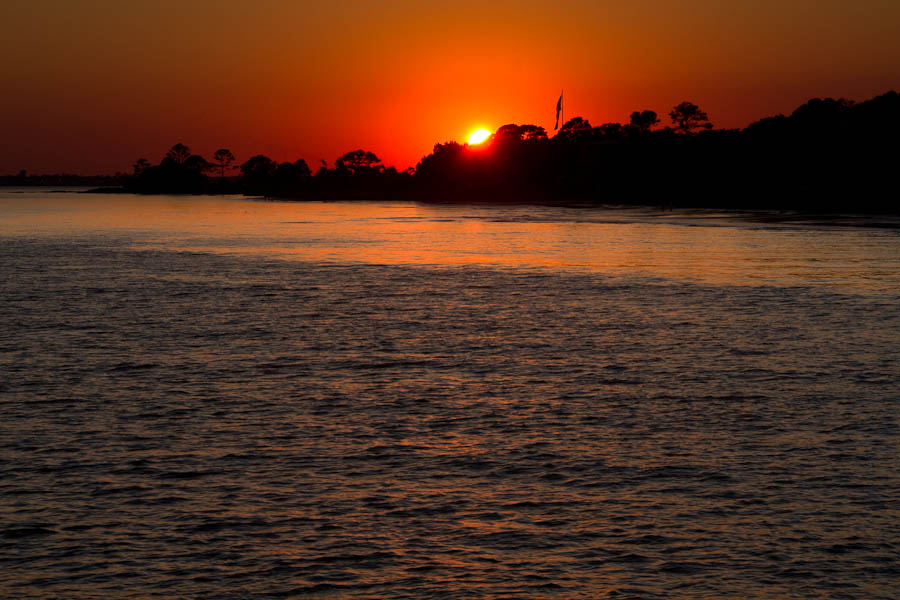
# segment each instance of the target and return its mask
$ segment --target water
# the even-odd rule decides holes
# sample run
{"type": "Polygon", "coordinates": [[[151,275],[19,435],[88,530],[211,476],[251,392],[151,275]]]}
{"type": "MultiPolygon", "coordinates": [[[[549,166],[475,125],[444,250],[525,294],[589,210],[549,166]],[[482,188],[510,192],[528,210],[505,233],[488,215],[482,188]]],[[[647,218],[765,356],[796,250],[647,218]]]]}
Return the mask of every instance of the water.
{"type": "Polygon", "coordinates": [[[74,195],[29,192],[0,194],[0,596],[19,598],[894,598],[900,569],[898,406],[900,399],[900,237],[897,230],[810,222],[772,223],[717,214],[515,207],[438,207],[401,203],[274,203],[237,199],[74,195]]]}

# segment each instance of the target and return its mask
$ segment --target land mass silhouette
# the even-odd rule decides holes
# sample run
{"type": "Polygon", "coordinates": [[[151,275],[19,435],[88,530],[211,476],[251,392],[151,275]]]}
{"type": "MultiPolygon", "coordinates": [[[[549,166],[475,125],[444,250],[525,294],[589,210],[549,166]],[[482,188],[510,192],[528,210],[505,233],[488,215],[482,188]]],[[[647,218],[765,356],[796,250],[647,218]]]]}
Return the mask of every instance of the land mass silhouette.
{"type": "MultiPolygon", "coordinates": [[[[602,204],[797,210],[816,212],[860,212],[900,214],[894,179],[900,135],[900,95],[892,91],[860,103],[842,99],[812,99],[789,114],[765,118],[742,129],[714,129],[706,113],[693,103],[683,102],[670,111],[671,126],[659,128],[660,119],[653,110],[634,111],[628,124],[608,123],[594,127],[583,117],[570,118],[551,138],[541,126],[509,124],[501,127],[482,144],[440,143],[412,169],[401,171],[386,165],[372,152],[360,149],[345,153],[330,166],[323,162],[314,174],[304,160],[280,163],[260,154],[235,167],[235,156],[227,149],[217,150],[211,163],[182,144],[175,144],[156,166],[143,157],[135,162],[133,173],[119,178],[120,186],[101,190],[142,193],[195,194],[232,193],[297,200],[407,199],[423,202],[481,203],[534,203],[576,205],[602,204]]],[[[23,184],[26,176],[0,178],[0,184],[23,184]]]]}

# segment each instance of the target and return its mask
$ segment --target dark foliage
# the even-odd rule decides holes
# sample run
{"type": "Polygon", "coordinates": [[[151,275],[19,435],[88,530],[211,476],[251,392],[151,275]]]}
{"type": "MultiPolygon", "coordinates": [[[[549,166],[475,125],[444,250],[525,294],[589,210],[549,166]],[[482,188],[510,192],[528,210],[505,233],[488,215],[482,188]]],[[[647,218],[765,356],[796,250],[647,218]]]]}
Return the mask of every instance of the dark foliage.
{"type": "Polygon", "coordinates": [[[360,149],[346,153],[335,161],[335,167],[337,171],[355,176],[362,175],[369,175],[382,169],[381,160],[374,153],[366,151],[360,149]]]}
{"type": "Polygon", "coordinates": [[[232,162],[234,162],[235,158],[232,152],[228,149],[223,148],[216,151],[213,157],[216,162],[219,163],[218,166],[220,176],[224,181],[226,170],[230,170],[232,162]]]}
{"type": "Polygon", "coordinates": [[[436,145],[433,153],[422,160],[416,171],[417,197],[456,202],[517,202],[638,204],[664,206],[702,206],[830,211],[900,212],[900,205],[893,191],[892,173],[900,154],[896,141],[900,132],[900,96],[894,91],[857,105],[843,100],[810,100],[788,117],[781,115],[761,120],[742,130],[713,130],[706,113],[687,101],[669,113],[677,127],[651,131],[658,120],[654,111],[634,112],[629,125],[610,123],[595,128],[579,116],[568,121],[553,139],[527,140],[517,135],[518,125],[503,125],[488,143],[473,149],[453,143],[436,145]]]}
{"type": "Polygon", "coordinates": [[[712,125],[708,119],[707,113],[700,110],[698,106],[690,102],[685,101],[673,108],[669,115],[677,131],[684,134],[689,134],[693,133],[695,129],[712,129],[712,125]]]}
{"type": "Polygon", "coordinates": [[[184,164],[191,155],[190,148],[181,143],[177,143],[165,155],[164,161],[169,161],[179,165],[184,164]]]}
{"type": "Polygon", "coordinates": [[[630,125],[641,132],[649,132],[655,125],[659,124],[660,121],[656,112],[651,110],[646,110],[642,111],[635,111],[630,116],[630,125]]]}
{"type": "Polygon", "coordinates": [[[413,199],[421,201],[475,202],[538,202],[560,204],[626,204],[798,209],[803,210],[900,212],[893,188],[893,170],[897,163],[900,128],[900,97],[895,91],[858,104],[844,100],[812,99],[789,115],[765,118],[741,130],[714,130],[705,112],[691,102],[682,102],[669,113],[675,128],[653,129],[660,121],[654,110],[632,112],[629,124],[608,123],[595,128],[583,117],[570,118],[552,139],[539,126],[510,124],[500,127],[485,143],[473,146],[450,142],[438,144],[413,170],[401,171],[385,166],[373,152],[358,149],[338,157],[331,169],[324,161],[314,176],[304,160],[279,164],[266,156],[256,155],[240,165],[240,178],[225,178],[234,157],[227,149],[217,150],[213,166],[181,143],[174,146],[157,166],[139,158],[125,188],[146,193],[202,193],[231,192],[302,199],[413,199]]]}
{"type": "Polygon", "coordinates": [[[158,166],[151,165],[147,159],[142,158],[135,162],[133,176],[125,181],[124,187],[129,190],[144,193],[202,193],[208,190],[208,181],[205,173],[210,165],[201,156],[192,154],[187,146],[179,143],[173,146],[167,153],[158,166]]]}

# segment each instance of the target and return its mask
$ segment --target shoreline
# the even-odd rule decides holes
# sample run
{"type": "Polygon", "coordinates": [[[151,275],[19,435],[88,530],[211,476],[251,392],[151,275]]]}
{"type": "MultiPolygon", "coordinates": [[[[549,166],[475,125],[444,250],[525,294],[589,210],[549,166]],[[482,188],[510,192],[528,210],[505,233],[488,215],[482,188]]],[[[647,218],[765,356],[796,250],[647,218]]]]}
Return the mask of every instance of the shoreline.
{"type": "MultiPolygon", "coordinates": [[[[639,213],[641,218],[658,218],[675,217],[680,219],[689,218],[713,222],[724,219],[735,219],[752,223],[780,225],[847,227],[859,227],[892,230],[900,230],[900,213],[882,212],[855,212],[811,211],[807,210],[713,206],[676,206],[669,208],[656,203],[637,203],[618,204],[612,203],[524,201],[518,202],[500,201],[494,202],[482,200],[477,201],[429,200],[405,198],[354,199],[340,198],[305,198],[232,194],[247,200],[284,203],[341,202],[355,203],[362,202],[407,202],[426,205],[489,207],[534,207],[582,210],[619,211],[627,213],[639,213]]],[[[44,194],[93,194],[141,196],[189,196],[215,198],[223,195],[205,193],[189,194],[146,194],[117,187],[66,189],[49,186],[0,186],[5,193],[25,194],[32,190],[44,194]],[[34,188],[54,188],[38,190],[34,188]]]]}

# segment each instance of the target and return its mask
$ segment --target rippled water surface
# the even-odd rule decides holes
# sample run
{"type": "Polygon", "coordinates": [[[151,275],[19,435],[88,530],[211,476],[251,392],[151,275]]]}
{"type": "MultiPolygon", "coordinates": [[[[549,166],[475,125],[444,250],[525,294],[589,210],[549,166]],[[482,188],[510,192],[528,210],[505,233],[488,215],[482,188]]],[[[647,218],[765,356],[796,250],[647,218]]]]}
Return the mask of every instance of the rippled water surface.
{"type": "Polygon", "coordinates": [[[896,598],[900,569],[900,430],[900,236],[895,229],[795,220],[784,224],[711,213],[515,207],[426,206],[407,203],[271,203],[232,198],[150,197],[0,191],[0,597],[26,598],[896,598]]]}

